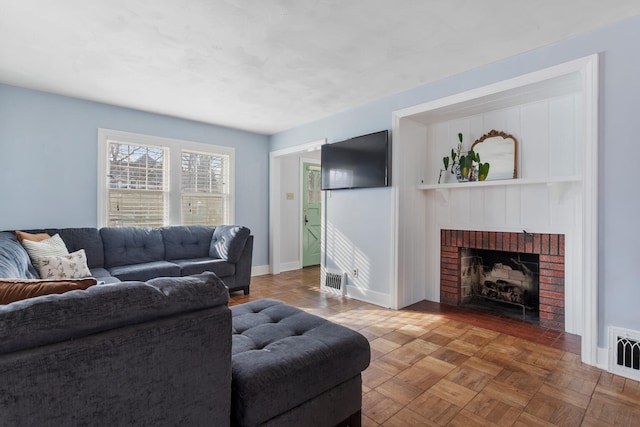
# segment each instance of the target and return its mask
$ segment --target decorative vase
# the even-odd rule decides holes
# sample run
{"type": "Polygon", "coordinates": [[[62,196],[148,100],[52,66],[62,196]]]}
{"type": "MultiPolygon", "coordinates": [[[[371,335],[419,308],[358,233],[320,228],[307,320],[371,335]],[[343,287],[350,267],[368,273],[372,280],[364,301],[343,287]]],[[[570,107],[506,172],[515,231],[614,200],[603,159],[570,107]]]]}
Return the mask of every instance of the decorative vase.
{"type": "Polygon", "coordinates": [[[464,182],[468,181],[468,177],[463,177],[461,173],[461,169],[459,164],[455,164],[457,165],[454,165],[454,171],[458,182],[464,182]]]}
{"type": "Polygon", "coordinates": [[[477,181],[478,179],[478,169],[476,165],[474,164],[468,174],[465,176],[462,175],[461,168],[459,164],[454,165],[454,171],[458,182],[462,182],[477,181]]]}

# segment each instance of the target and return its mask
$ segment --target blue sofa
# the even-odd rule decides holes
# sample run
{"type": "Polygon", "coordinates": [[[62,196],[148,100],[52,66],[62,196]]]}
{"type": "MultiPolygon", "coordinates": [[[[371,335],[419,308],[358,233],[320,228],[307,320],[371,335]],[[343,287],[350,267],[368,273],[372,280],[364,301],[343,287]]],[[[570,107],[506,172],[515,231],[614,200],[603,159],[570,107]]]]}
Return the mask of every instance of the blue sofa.
{"type": "MultiPolygon", "coordinates": [[[[101,282],[114,283],[121,281],[144,281],[157,277],[172,277],[185,276],[210,271],[219,276],[231,292],[242,290],[245,295],[249,293],[250,287],[253,239],[247,227],[223,225],[214,227],[197,225],[195,226],[174,226],[159,228],[124,227],[47,229],[25,230],[30,233],[46,233],[50,235],[59,234],[70,253],[83,248],[86,252],[88,266],[93,276],[101,282]]],[[[15,232],[4,232],[5,236],[0,239],[0,253],[3,249],[2,240],[15,239],[15,232]]],[[[0,277],[9,277],[4,274],[0,265],[0,277]]]]}

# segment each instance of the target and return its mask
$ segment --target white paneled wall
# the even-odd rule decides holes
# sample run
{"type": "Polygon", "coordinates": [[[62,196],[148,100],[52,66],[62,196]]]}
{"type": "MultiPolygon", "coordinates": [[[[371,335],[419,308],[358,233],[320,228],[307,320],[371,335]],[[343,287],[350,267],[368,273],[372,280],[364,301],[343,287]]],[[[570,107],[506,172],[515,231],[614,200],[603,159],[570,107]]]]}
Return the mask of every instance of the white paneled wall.
{"type": "Polygon", "coordinates": [[[467,151],[476,140],[493,129],[514,135],[518,141],[518,178],[542,178],[550,176],[571,176],[580,174],[582,162],[582,151],[577,133],[581,126],[577,122],[581,116],[580,108],[582,104],[581,94],[570,94],[559,97],[447,121],[427,124],[427,138],[425,142],[427,151],[423,180],[425,184],[437,184],[439,172],[443,166],[442,158],[450,154],[452,148],[456,148],[458,141],[458,132],[464,133],[463,151],[467,151]]]}

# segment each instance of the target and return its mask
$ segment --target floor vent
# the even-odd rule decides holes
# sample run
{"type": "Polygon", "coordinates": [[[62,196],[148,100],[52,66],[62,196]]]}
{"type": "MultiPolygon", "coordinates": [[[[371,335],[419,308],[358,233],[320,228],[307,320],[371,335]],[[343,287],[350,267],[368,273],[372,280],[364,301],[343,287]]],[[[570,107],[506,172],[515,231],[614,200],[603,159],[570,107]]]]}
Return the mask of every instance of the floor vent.
{"type": "Polygon", "coordinates": [[[640,381],[640,332],[631,330],[611,327],[609,330],[609,339],[610,343],[609,348],[610,353],[609,358],[609,368],[610,372],[638,381],[640,381]]]}
{"type": "Polygon", "coordinates": [[[326,271],[323,283],[323,289],[331,292],[343,295],[347,294],[346,293],[346,273],[332,272],[326,271]]]}

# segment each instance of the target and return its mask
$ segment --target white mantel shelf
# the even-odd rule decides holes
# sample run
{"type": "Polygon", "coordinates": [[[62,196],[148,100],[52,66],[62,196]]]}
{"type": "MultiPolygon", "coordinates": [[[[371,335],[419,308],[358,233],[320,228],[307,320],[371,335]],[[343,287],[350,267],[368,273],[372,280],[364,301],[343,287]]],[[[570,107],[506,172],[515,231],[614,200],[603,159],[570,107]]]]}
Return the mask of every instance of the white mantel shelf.
{"type": "Polygon", "coordinates": [[[512,186],[515,185],[536,185],[545,184],[549,185],[565,183],[582,182],[582,176],[563,176],[560,177],[523,178],[488,181],[459,182],[440,184],[421,184],[417,185],[417,190],[439,190],[462,189],[481,187],[512,186]]]}

